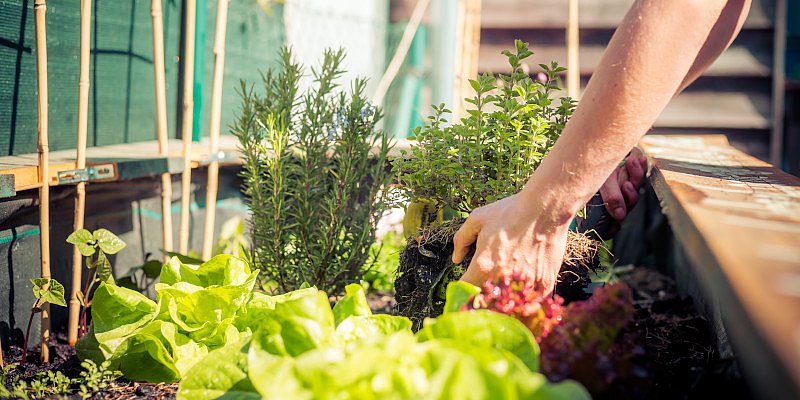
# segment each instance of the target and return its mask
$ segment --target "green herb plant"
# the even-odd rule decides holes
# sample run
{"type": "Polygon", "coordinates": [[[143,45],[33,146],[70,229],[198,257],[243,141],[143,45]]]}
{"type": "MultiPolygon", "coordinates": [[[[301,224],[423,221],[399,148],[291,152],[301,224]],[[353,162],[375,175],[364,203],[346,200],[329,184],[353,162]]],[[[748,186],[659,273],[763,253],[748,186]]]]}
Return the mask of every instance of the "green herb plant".
{"type": "Polygon", "coordinates": [[[528,43],[516,40],[514,53],[504,49],[503,54],[507,57],[512,72],[508,75],[483,74],[476,80],[469,80],[476,96],[465,100],[474,105],[461,120],[448,125],[447,115],[452,112],[442,105],[433,107],[434,111],[427,124],[414,130],[415,144],[408,153],[395,162],[395,170],[408,198],[435,202],[438,206],[466,214],[479,207],[516,193],[522,188],[559,136],[575,107],[575,101],[568,97],[554,98],[557,87],[558,74],[566,70],[555,63],[540,65],[546,78],[542,83],[533,79],[524,71],[522,61],[533,54],[528,48],[528,43]]]}
{"type": "Polygon", "coordinates": [[[51,278],[35,278],[31,280],[33,287],[33,293],[36,299],[32,307],[26,330],[22,353],[21,364],[25,365],[27,357],[27,353],[30,331],[34,315],[43,311],[45,305],[50,304],[58,305],[66,307],[66,303],[64,297],[65,290],[63,285],[56,280],[51,278]]]}
{"type": "Polygon", "coordinates": [[[311,69],[313,86],[301,94],[298,87],[304,68],[292,60],[291,50],[285,48],[280,52],[281,66],[263,73],[263,92],[241,82],[242,107],[231,131],[239,139],[243,162],[243,192],[251,212],[252,255],[254,267],[262,271],[264,281],[276,281],[279,292],[287,292],[299,288],[305,283],[333,293],[341,293],[345,285],[358,281],[369,267],[370,248],[378,219],[394,202],[388,185],[393,174],[384,167],[390,147],[390,137],[376,127],[383,113],[370,104],[365,94],[366,80],[356,79],[349,89],[340,88],[336,81],[342,74],[343,51],[326,50],[320,66],[311,69]]]}
{"type": "Polygon", "coordinates": [[[91,398],[93,394],[107,388],[111,383],[122,375],[119,371],[110,369],[110,362],[105,361],[98,365],[91,360],[85,360],[80,363],[83,369],[80,374],[80,378],[75,380],[79,387],[78,394],[83,399],[91,398]]]}
{"type": "Polygon", "coordinates": [[[85,335],[87,331],[87,316],[86,311],[91,305],[90,295],[94,286],[102,282],[114,283],[112,266],[106,255],[114,255],[127,246],[121,239],[107,229],[100,228],[92,232],[85,229],[79,229],[68,236],[66,242],[76,246],[85,260],[86,267],[93,272],[91,279],[86,281],[83,291],[78,294],[78,299],[81,303],[82,309],[80,320],[80,335],[85,335]]]}
{"type": "Polygon", "coordinates": [[[86,360],[80,363],[83,368],[78,378],[70,378],[61,372],[52,370],[39,372],[28,381],[22,380],[18,374],[9,379],[10,371],[16,368],[15,364],[4,367],[0,373],[0,398],[32,399],[52,398],[56,396],[70,395],[77,388],[77,394],[83,399],[91,398],[93,394],[106,388],[121,375],[119,371],[111,370],[109,362],[104,362],[99,366],[90,360],[86,360]]]}

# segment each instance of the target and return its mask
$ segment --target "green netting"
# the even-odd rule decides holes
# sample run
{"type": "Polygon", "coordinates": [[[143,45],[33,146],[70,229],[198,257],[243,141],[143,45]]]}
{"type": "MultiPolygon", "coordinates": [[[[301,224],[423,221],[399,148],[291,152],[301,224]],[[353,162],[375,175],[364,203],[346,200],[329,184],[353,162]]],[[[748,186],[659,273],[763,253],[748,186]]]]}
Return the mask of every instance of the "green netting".
{"type": "MultiPolygon", "coordinates": [[[[134,142],[155,139],[150,1],[139,0],[93,2],[92,50],[90,79],[89,146],[134,142]]],[[[36,152],[37,137],[35,48],[33,0],[0,0],[0,155],[12,155],[36,152]]],[[[48,1],[47,16],[49,86],[49,129],[51,150],[75,148],[77,115],[79,35],[79,0],[48,1]]],[[[273,58],[284,37],[280,6],[267,13],[255,0],[231,1],[228,22],[227,61],[223,102],[223,126],[227,125],[238,102],[235,87],[239,79],[258,80],[257,67],[261,68],[273,58]]],[[[181,15],[181,0],[163,0],[165,52],[170,137],[175,137],[177,104],[181,15]]],[[[211,54],[217,2],[207,1],[206,72],[202,88],[204,97],[210,97],[213,58],[211,54]]],[[[200,131],[207,135],[207,128],[200,131]]]]}

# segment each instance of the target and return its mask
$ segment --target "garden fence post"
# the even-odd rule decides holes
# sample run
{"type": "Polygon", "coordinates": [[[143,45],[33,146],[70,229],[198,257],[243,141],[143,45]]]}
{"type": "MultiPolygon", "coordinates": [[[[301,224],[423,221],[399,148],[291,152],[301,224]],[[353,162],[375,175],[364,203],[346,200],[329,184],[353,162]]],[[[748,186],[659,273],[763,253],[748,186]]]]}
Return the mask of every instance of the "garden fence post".
{"type": "Polygon", "coordinates": [[[191,149],[192,143],[194,64],[195,38],[196,8],[196,0],[186,0],[186,21],[184,34],[185,40],[183,59],[184,75],[184,86],[182,110],[182,144],[183,168],[181,188],[181,207],[179,241],[179,252],[187,255],[189,244],[190,206],[191,166],[191,149]]]}
{"type": "MultiPolygon", "coordinates": [[[[166,99],[163,22],[162,17],[162,0],[151,0],[151,10],[153,38],[153,55],[156,119],[156,125],[159,153],[161,157],[168,157],[168,133],[166,99]]],[[[162,220],[162,233],[163,241],[162,245],[165,252],[164,258],[166,262],[169,257],[166,253],[173,251],[172,218],[171,208],[172,200],[172,175],[168,171],[161,174],[162,220]]]]}
{"type": "Polygon", "coordinates": [[[567,41],[567,85],[568,96],[574,99],[578,98],[580,94],[580,86],[579,37],[579,0],[569,0],[568,8],[567,41]]]}
{"type": "MultiPolygon", "coordinates": [[[[80,170],[86,168],[86,157],[88,117],[90,51],[91,13],[91,0],[81,0],[80,17],[80,66],[79,77],[78,116],[76,156],[76,168],[80,170]]],[[[78,323],[81,305],[79,300],[82,276],[82,256],[77,245],[73,245],[72,284],[69,305],[68,338],[69,344],[74,346],[77,341],[78,333],[78,323]]],[[[76,186],[75,201],[74,232],[84,228],[84,222],[86,191],[86,182],[78,182],[76,186]]]]}
{"type": "Polygon", "coordinates": [[[219,161],[217,155],[219,148],[218,144],[220,131],[222,88],[224,74],[225,46],[227,23],[227,16],[229,0],[218,0],[215,40],[213,50],[215,57],[214,73],[213,77],[211,107],[209,139],[209,152],[211,159],[208,168],[208,174],[206,198],[206,215],[205,220],[202,253],[202,259],[206,260],[211,257],[215,222],[216,203],[218,188],[219,161]]]}
{"type": "MultiPolygon", "coordinates": [[[[39,194],[40,228],[41,278],[51,278],[50,264],[49,179],[48,115],[48,89],[47,66],[46,19],[46,0],[34,0],[36,48],[38,136],[38,157],[40,189],[39,194]]],[[[40,328],[41,332],[41,349],[40,360],[43,364],[49,361],[49,351],[47,344],[50,332],[50,307],[48,303],[42,307],[40,328]]]]}

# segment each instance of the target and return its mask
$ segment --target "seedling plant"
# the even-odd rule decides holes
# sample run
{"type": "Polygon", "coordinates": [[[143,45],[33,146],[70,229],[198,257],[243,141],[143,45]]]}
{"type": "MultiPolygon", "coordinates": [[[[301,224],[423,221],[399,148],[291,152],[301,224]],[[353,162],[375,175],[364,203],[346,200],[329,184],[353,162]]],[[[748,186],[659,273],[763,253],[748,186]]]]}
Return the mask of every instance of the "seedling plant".
{"type": "Polygon", "coordinates": [[[83,291],[77,294],[82,308],[80,319],[80,334],[84,336],[87,332],[87,316],[86,311],[91,305],[91,294],[94,287],[101,282],[114,283],[112,266],[106,255],[112,255],[117,253],[125,247],[125,243],[109,230],[101,228],[91,232],[85,229],[81,229],[74,232],[67,238],[66,242],[76,246],[85,259],[85,265],[92,273],[92,278],[86,281],[83,291]]]}
{"type": "Polygon", "coordinates": [[[33,293],[36,299],[31,308],[30,316],[27,325],[20,364],[24,366],[26,364],[28,347],[30,332],[34,315],[42,312],[45,305],[50,304],[66,307],[66,303],[64,297],[65,290],[63,285],[54,279],[50,278],[35,278],[31,280],[33,287],[33,293]]]}

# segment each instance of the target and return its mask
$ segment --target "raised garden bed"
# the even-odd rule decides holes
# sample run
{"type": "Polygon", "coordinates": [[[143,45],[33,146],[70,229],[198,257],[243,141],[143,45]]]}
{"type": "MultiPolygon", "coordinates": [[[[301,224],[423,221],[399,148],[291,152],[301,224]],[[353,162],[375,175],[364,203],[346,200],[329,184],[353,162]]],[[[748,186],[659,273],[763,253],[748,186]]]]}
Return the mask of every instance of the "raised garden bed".
{"type": "MultiPolygon", "coordinates": [[[[641,350],[637,355],[637,370],[625,383],[612,386],[608,392],[601,394],[599,398],[703,398],[719,396],[734,398],[749,398],[749,389],[743,380],[735,374],[733,360],[720,359],[707,320],[693,308],[691,299],[680,296],[672,279],[650,268],[644,267],[630,268],[618,268],[617,274],[620,280],[631,286],[636,313],[630,331],[641,350]]],[[[38,353],[35,347],[28,355],[29,364],[25,371],[16,370],[7,376],[6,386],[17,376],[31,381],[41,371],[60,371],[70,378],[79,379],[82,368],[73,348],[67,344],[65,335],[59,334],[50,343],[53,359],[49,364],[37,365],[38,353]]],[[[107,387],[93,394],[91,399],[125,399],[129,398],[164,399],[174,398],[179,384],[158,384],[126,381],[123,377],[114,381],[107,387]]],[[[376,314],[391,311],[393,299],[388,293],[372,293],[367,296],[371,308],[376,314]]],[[[4,360],[6,364],[16,363],[21,355],[19,346],[11,346],[11,351],[5,353],[4,360]]],[[[76,393],[67,398],[80,398],[76,393]]]]}

